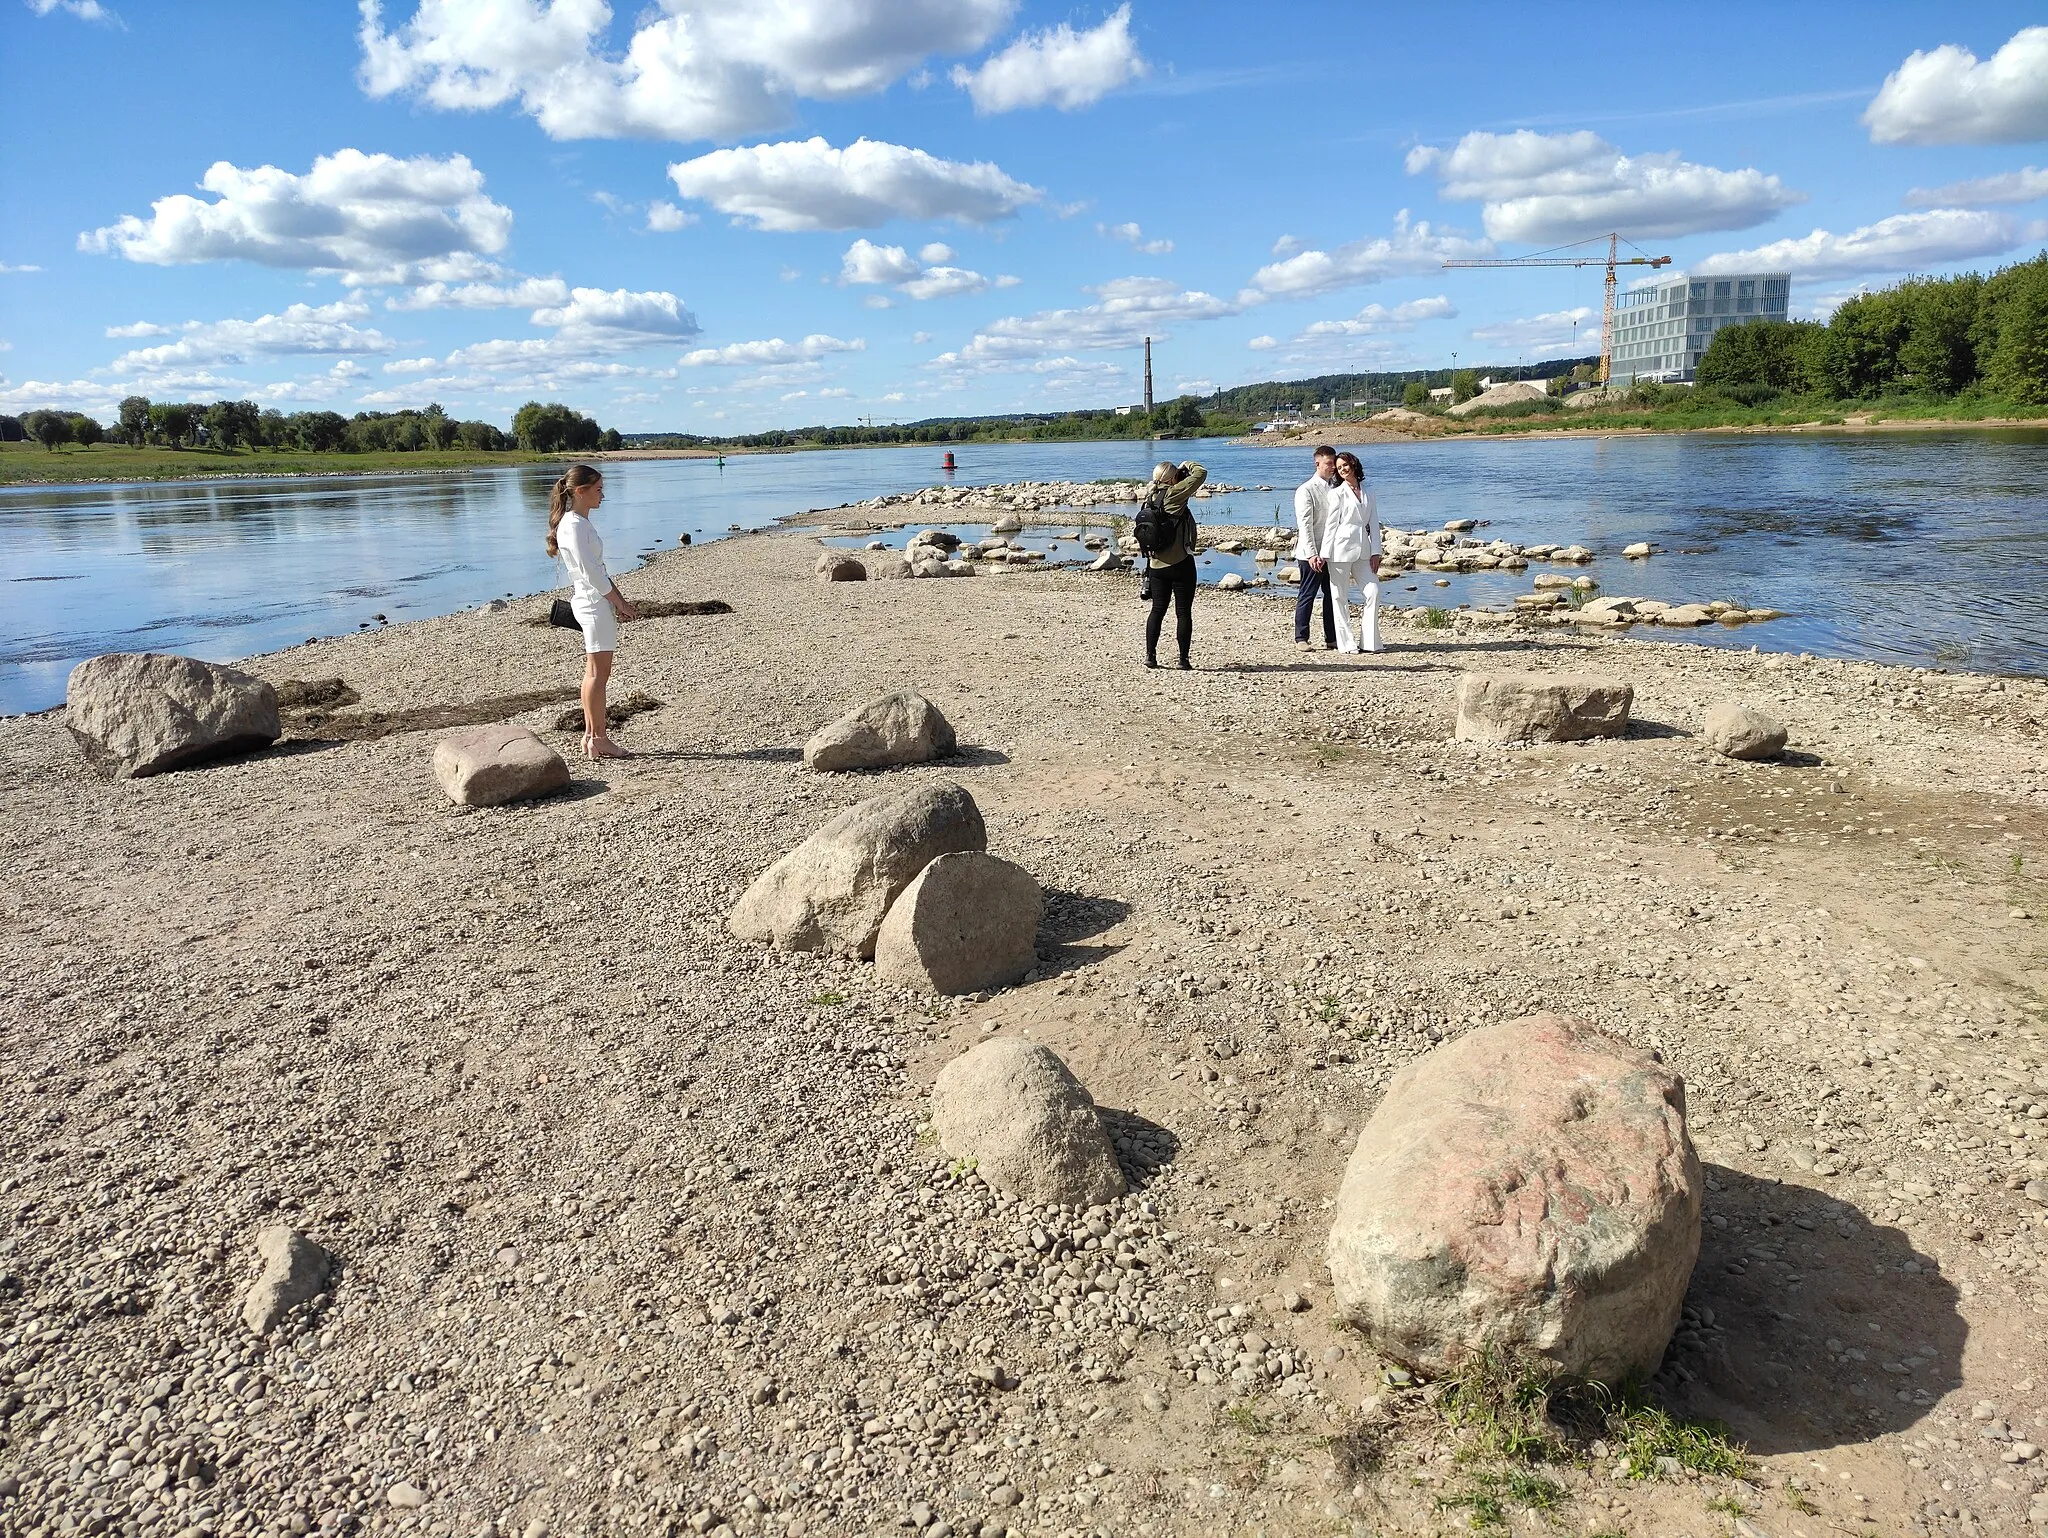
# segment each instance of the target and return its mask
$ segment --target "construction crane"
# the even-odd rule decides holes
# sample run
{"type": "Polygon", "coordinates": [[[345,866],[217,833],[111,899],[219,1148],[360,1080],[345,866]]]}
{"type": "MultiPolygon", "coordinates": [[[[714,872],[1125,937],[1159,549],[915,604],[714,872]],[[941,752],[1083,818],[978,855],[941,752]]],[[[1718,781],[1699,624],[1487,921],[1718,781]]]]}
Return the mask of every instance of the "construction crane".
{"type": "MultiPolygon", "coordinates": [[[[1646,266],[1654,269],[1671,264],[1672,257],[1640,255],[1628,258],[1618,258],[1619,234],[1611,232],[1607,237],[1609,248],[1604,260],[1598,256],[1578,257],[1556,257],[1547,252],[1523,258],[1445,260],[1445,268],[1564,267],[1605,266],[1599,382],[1603,387],[1609,382],[1616,303],[1616,266],[1646,266]]],[[[1553,250],[1569,250],[1569,245],[1553,250]]]]}

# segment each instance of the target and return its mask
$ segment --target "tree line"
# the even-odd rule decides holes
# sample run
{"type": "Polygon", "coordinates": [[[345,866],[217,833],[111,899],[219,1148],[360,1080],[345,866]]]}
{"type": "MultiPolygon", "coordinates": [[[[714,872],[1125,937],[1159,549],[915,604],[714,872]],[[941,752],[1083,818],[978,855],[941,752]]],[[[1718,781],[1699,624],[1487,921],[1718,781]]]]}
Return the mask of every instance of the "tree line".
{"type": "Polygon", "coordinates": [[[1205,410],[1198,397],[1186,395],[1156,405],[1152,412],[1106,408],[1054,413],[1011,413],[989,416],[929,419],[905,424],[816,425],[718,437],[690,434],[642,434],[631,437],[633,445],[652,448],[717,447],[760,449],[922,444],[942,445],[1002,441],[1092,441],[1101,439],[1224,436],[1243,432],[1248,424],[1243,418],[1205,410]]]}
{"type": "Polygon", "coordinates": [[[617,449],[625,442],[619,433],[560,403],[527,402],[514,415],[510,434],[482,420],[455,420],[438,404],[392,412],[363,411],[348,417],[326,410],[291,413],[259,409],[253,401],[156,402],[139,395],[123,399],[111,429],[87,414],[44,410],[0,418],[0,441],[35,441],[50,451],[68,443],[86,447],[109,440],[137,447],[292,450],[325,453],[447,451],[503,452],[517,449],[541,453],[578,452],[617,449]]]}
{"type": "Polygon", "coordinates": [[[1799,395],[1834,400],[1875,400],[1890,396],[1936,401],[1974,399],[2028,406],[2048,405],[2048,252],[1985,276],[1973,272],[1949,278],[1913,278],[1845,301],[1827,322],[1758,322],[1720,330],[1696,369],[1696,388],[1752,406],[1799,395]]]}

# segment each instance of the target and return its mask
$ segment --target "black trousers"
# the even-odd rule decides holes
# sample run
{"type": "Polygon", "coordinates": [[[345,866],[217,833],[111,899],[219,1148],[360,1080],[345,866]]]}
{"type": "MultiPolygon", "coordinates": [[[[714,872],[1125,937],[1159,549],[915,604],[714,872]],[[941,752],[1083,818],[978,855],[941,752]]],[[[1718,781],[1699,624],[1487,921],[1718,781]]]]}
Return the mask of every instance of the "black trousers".
{"type": "Polygon", "coordinates": [[[1326,646],[1334,650],[1336,643],[1333,611],[1331,605],[1329,570],[1327,564],[1318,570],[1305,560],[1300,563],[1300,579],[1294,618],[1295,640],[1304,643],[1309,639],[1312,610],[1319,595],[1323,602],[1323,632],[1326,646]]]}
{"type": "Polygon", "coordinates": [[[1176,636],[1181,662],[1188,662],[1192,636],[1192,607],[1197,585],[1197,562],[1192,554],[1171,566],[1149,572],[1152,586],[1151,605],[1146,624],[1146,653],[1148,661],[1156,661],[1159,639],[1165,613],[1170,602],[1176,612],[1176,636]]]}

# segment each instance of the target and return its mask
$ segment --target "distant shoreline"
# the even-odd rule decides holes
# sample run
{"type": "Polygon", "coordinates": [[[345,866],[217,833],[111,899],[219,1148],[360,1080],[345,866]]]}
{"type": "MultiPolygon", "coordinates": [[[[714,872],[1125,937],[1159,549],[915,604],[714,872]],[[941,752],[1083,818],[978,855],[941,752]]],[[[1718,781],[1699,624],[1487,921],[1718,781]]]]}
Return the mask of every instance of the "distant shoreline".
{"type": "Polygon", "coordinates": [[[1272,434],[1248,435],[1227,440],[1236,446],[1290,448],[1319,443],[1336,445],[1457,440],[1512,440],[1633,436],[1664,436],[1772,434],[1879,434],[1893,432],[2030,430],[2048,432],[2048,417],[1959,419],[1881,417],[1873,422],[1867,415],[1853,414],[1838,420],[1772,424],[1712,424],[1689,426],[1619,424],[1612,422],[1570,427],[1524,426],[1512,419],[1504,422],[1464,421],[1426,429],[1406,429],[1364,421],[1272,434]]]}

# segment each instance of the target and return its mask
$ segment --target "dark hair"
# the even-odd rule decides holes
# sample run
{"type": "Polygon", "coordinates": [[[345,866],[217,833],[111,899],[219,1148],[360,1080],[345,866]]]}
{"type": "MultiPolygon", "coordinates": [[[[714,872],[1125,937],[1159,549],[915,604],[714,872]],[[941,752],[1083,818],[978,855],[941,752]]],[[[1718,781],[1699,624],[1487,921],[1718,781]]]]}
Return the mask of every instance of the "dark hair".
{"type": "Polygon", "coordinates": [[[1363,476],[1362,463],[1355,454],[1346,451],[1335,455],[1341,469],[1345,465],[1349,466],[1361,487],[1363,483],[1363,476]]]}
{"type": "Polygon", "coordinates": [[[589,464],[574,464],[558,478],[551,488],[549,502],[548,530],[545,543],[547,553],[551,558],[558,554],[557,529],[562,519],[568,512],[572,504],[572,491],[583,486],[602,483],[603,476],[589,464]]]}
{"type": "Polygon", "coordinates": [[[1320,445],[1315,448],[1312,458],[1328,457],[1337,458],[1337,451],[1329,445],[1320,445]]]}

